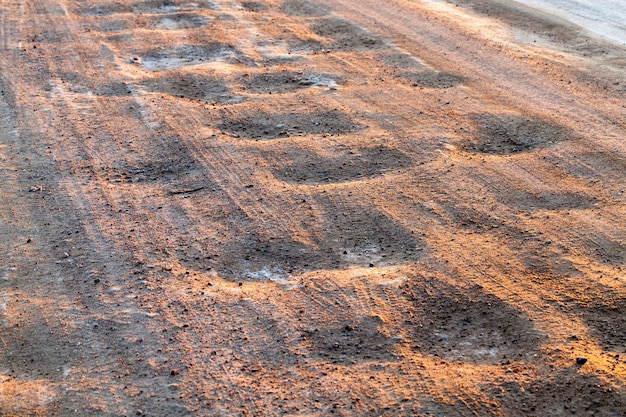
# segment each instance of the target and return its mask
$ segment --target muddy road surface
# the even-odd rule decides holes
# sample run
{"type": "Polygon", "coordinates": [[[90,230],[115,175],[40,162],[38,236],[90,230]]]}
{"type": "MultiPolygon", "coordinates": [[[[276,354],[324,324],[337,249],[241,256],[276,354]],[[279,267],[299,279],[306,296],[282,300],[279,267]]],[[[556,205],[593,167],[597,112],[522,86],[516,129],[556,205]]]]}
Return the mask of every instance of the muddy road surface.
{"type": "Polygon", "coordinates": [[[0,9],[0,414],[6,416],[562,416],[624,416],[626,407],[626,50],[557,19],[509,2],[486,1],[350,0],[194,0],[1,0],[0,9]]]}

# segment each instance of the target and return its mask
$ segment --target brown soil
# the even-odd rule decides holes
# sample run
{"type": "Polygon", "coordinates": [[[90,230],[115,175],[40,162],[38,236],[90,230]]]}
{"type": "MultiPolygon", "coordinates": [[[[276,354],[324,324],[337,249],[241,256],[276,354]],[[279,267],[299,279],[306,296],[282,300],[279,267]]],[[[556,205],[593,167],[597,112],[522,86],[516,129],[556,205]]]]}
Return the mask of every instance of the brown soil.
{"type": "Polygon", "coordinates": [[[626,414],[626,99],[626,50],[587,36],[582,30],[506,1],[435,2],[362,0],[152,1],[15,0],[0,3],[0,304],[0,416],[88,416],[428,416],[622,416],[626,414]]]}

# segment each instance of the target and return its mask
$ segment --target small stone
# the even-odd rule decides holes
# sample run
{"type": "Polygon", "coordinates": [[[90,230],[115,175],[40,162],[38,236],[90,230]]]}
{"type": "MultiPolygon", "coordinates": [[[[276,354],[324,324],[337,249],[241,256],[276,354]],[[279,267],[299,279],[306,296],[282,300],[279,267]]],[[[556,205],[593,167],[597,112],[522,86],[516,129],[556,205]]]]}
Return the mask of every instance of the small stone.
{"type": "Polygon", "coordinates": [[[577,357],[576,360],[576,364],[581,366],[585,364],[588,360],[586,357],[577,357]]]}
{"type": "Polygon", "coordinates": [[[176,369],[172,369],[170,372],[170,375],[174,376],[178,374],[178,371],[176,369]]]}
{"type": "Polygon", "coordinates": [[[140,409],[139,408],[136,412],[136,415],[140,415],[138,416],[144,415],[144,412],[140,409]]]}
{"type": "Polygon", "coordinates": [[[548,245],[552,244],[552,240],[551,239],[547,239],[545,242],[546,245],[548,245]]]}
{"type": "Polygon", "coordinates": [[[96,284],[100,283],[100,279],[99,278],[95,278],[97,279],[94,279],[94,284],[96,284]]]}

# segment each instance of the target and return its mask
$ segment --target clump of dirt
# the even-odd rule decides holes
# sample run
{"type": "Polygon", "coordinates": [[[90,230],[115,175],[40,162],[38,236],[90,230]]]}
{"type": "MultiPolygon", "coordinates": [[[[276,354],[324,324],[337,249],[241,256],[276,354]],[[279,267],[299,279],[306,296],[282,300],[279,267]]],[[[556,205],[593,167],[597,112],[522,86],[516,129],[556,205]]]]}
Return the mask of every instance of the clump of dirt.
{"type": "Polygon", "coordinates": [[[321,36],[334,40],[334,43],[328,44],[329,49],[344,51],[367,50],[382,48],[387,43],[383,38],[370,32],[355,24],[339,18],[332,17],[318,20],[312,27],[314,33],[321,36]]]}
{"type": "Polygon", "coordinates": [[[397,150],[382,145],[376,147],[347,150],[331,158],[325,158],[315,153],[296,149],[290,152],[292,164],[275,171],[275,177],[286,182],[314,185],[345,182],[382,175],[387,171],[399,169],[412,164],[412,158],[397,150]]]}
{"type": "Polygon", "coordinates": [[[402,74],[403,77],[411,82],[414,86],[418,86],[435,89],[443,89],[463,85],[465,81],[464,78],[450,73],[430,70],[423,70],[425,71],[414,72],[410,72],[402,74]]]}
{"type": "Polygon", "coordinates": [[[469,362],[494,364],[522,359],[535,351],[542,338],[525,313],[513,307],[491,294],[485,292],[478,286],[467,288],[456,288],[435,279],[425,279],[423,283],[405,287],[405,296],[414,303],[415,309],[412,314],[420,325],[414,327],[415,348],[431,354],[453,360],[460,360],[469,362]]]}
{"type": "Polygon", "coordinates": [[[507,114],[479,114],[472,117],[477,126],[475,136],[462,146],[465,150],[473,152],[497,155],[506,155],[527,152],[551,146],[555,144],[569,139],[569,133],[567,129],[540,119],[507,114]]]}
{"type": "Polygon", "coordinates": [[[339,110],[316,111],[309,113],[269,113],[262,111],[251,112],[247,111],[240,112],[236,115],[230,114],[222,114],[223,122],[216,127],[221,130],[230,134],[235,137],[240,137],[248,139],[261,139],[265,140],[292,136],[312,134],[344,134],[361,129],[361,125],[353,120],[346,114],[339,110]]]}
{"type": "Polygon", "coordinates": [[[153,77],[143,83],[144,88],[148,91],[168,94],[174,97],[200,101],[224,104],[243,101],[243,98],[233,95],[222,79],[202,74],[187,72],[177,72],[159,77],[153,77]]]}
{"type": "Polygon", "coordinates": [[[315,87],[328,87],[337,85],[334,76],[323,74],[314,74],[316,73],[307,74],[300,72],[285,71],[281,72],[264,73],[251,76],[243,77],[243,84],[246,90],[259,94],[278,93],[285,93],[301,89],[315,87]]]}
{"type": "Polygon", "coordinates": [[[280,7],[281,11],[288,15],[296,17],[318,17],[325,16],[330,14],[330,10],[326,7],[317,3],[311,1],[305,0],[285,0],[280,7]]]}

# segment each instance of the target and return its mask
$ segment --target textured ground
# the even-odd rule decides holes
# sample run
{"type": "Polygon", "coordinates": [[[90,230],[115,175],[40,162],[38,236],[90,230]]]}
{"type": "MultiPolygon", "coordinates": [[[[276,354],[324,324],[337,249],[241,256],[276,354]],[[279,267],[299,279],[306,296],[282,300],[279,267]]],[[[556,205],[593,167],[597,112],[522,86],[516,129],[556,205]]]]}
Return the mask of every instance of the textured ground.
{"type": "Polygon", "coordinates": [[[181,416],[549,416],[566,415],[624,416],[626,401],[626,50],[589,37],[566,23],[511,4],[482,0],[455,2],[354,0],[158,1],[0,0],[0,415],[181,416]]]}

